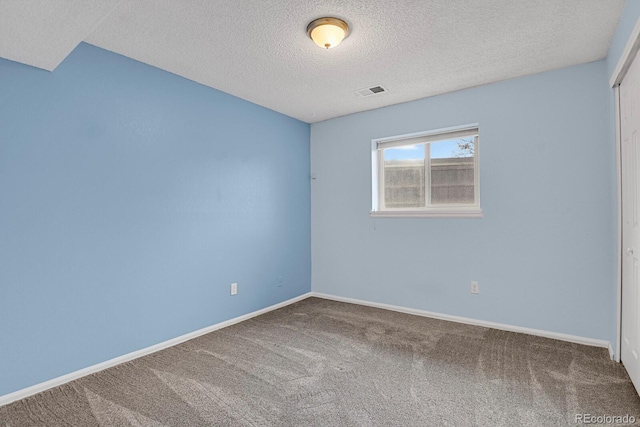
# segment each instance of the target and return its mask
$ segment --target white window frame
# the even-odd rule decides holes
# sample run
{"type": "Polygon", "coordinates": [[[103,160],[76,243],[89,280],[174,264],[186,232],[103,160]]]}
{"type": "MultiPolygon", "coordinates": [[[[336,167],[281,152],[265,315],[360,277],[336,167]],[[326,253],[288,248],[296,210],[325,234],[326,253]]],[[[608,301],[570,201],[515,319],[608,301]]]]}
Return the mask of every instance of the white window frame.
{"type": "MultiPolygon", "coordinates": [[[[479,127],[478,123],[465,125],[376,139],[371,140],[372,178],[372,204],[371,217],[446,217],[469,218],[482,218],[483,212],[480,206],[479,141],[479,127]],[[417,208],[385,208],[384,203],[384,171],[382,149],[410,145],[430,143],[468,135],[471,133],[477,135],[474,144],[474,204],[440,204],[417,208]]],[[[430,200],[430,173],[425,175],[426,201],[430,200]]],[[[425,149],[426,168],[430,171],[429,150],[425,149]]]]}

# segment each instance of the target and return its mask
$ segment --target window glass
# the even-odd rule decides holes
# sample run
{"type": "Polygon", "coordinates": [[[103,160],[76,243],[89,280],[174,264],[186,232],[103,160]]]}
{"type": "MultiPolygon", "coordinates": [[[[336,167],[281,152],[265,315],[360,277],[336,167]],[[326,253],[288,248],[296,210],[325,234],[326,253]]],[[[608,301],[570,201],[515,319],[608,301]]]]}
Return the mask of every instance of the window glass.
{"type": "Polygon", "coordinates": [[[372,199],[372,215],[391,216],[440,216],[481,217],[482,212],[479,205],[478,145],[479,140],[477,124],[440,131],[433,131],[372,141],[372,199]]]}
{"type": "Polygon", "coordinates": [[[454,204],[459,203],[474,204],[474,166],[475,136],[456,139],[429,143],[431,160],[430,164],[431,204],[454,204]]]}
{"type": "Polygon", "coordinates": [[[384,190],[385,206],[393,208],[425,207],[425,148],[424,144],[384,149],[384,190]]]}

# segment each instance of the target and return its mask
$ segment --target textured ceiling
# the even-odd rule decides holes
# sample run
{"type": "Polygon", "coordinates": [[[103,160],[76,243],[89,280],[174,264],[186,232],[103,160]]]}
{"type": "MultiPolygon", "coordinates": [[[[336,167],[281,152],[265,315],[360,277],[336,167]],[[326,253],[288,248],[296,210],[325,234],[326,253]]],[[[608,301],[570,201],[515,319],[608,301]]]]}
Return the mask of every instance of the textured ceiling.
{"type": "Polygon", "coordinates": [[[298,0],[127,0],[123,1],[39,0],[0,0],[0,56],[46,69],[53,69],[81,40],[196,81],[307,122],[313,122],[515,77],[597,60],[605,57],[625,0],[357,0],[329,0],[314,2],[298,0]],[[337,16],[349,22],[351,33],[340,46],[330,50],[319,49],[306,35],[306,26],[311,20],[323,16],[337,16]],[[359,97],[353,91],[382,84],[389,92],[369,97],[359,97]]]}
{"type": "Polygon", "coordinates": [[[54,70],[66,57],[109,13],[120,0],[66,0],[62,1],[38,0],[0,0],[0,57],[27,64],[50,71],[54,70]]]}

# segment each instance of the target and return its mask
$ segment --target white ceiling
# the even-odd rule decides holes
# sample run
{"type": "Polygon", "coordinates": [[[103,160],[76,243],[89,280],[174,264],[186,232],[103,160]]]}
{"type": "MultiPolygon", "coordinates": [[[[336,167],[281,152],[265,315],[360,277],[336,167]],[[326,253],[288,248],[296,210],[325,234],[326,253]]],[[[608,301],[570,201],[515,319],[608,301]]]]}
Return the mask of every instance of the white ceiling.
{"type": "Polygon", "coordinates": [[[165,70],[310,123],[344,115],[525,75],[597,60],[605,57],[624,4],[624,0],[328,0],[313,2],[295,0],[0,0],[0,56],[52,71],[81,40],[165,70]],[[340,46],[329,50],[320,49],[306,36],[306,26],[311,20],[324,16],[337,16],[349,22],[351,33],[340,46]],[[383,85],[389,92],[365,98],[355,95],[354,90],[383,85]]]}
{"type": "Polygon", "coordinates": [[[47,70],[52,72],[82,40],[95,29],[98,24],[104,19],[120,0],[102,0],[98,1],[76,0],[0,0],[0,57],[23,63],[47,70]]]}

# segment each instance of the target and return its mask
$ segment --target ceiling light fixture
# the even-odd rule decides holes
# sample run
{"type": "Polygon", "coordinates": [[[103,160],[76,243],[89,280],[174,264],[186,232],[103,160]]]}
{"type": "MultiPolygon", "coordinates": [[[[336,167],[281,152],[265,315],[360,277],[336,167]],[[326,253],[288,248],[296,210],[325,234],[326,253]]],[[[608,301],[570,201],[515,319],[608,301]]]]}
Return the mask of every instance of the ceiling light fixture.
{"type": "Polygon", "coordinates": [[[323,48],[329,49],[334,47],[341,43],[343,39],[347,37],[349,33],[349,28],[347,23],[341,19],[330,17],[323,17],[310,22],[307,28],[307,32],[310,38],[319,46],[323,48]]]}

